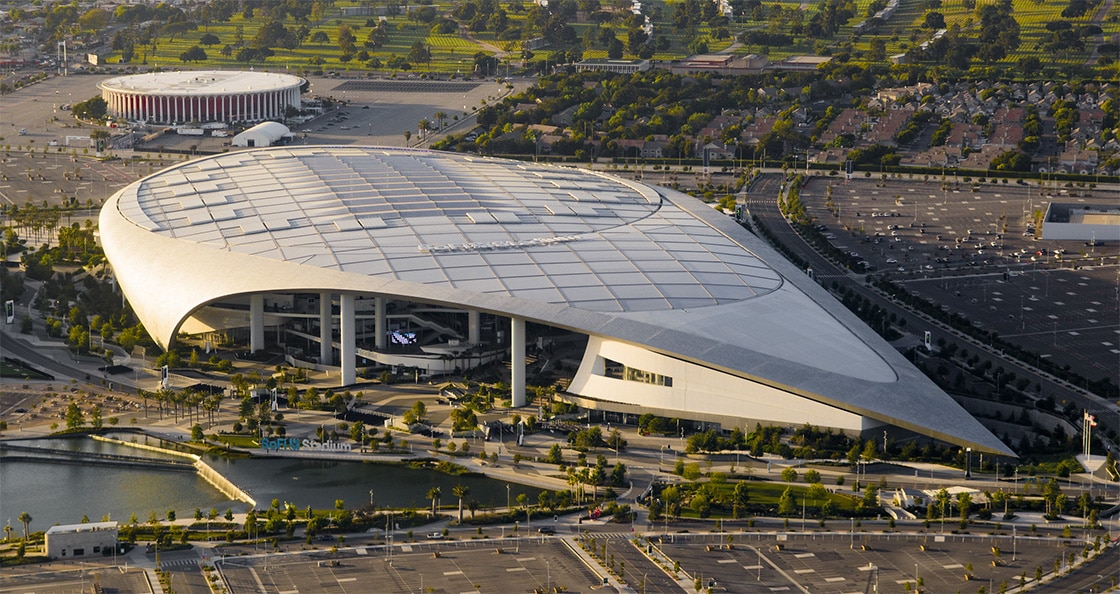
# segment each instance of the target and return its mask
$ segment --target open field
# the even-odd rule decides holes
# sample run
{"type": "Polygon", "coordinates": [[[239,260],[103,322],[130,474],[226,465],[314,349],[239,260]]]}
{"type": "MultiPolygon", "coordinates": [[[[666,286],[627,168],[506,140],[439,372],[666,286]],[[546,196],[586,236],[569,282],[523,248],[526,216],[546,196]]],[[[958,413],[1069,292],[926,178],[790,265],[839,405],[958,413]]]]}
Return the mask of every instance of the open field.
{"type": "MultiPolygon", "coordinates": [[[[492,55],[496,52],[515,69],[522,66],[521,41],[498,36],[493,30],[477,31],[468,38],[461,33],[437,33],[432,23],[413,20],[404,14],[381,16],[345,16],[333,11],[317,22],[306,24],[311,34],[295,49],[273,48],[274,57],[246,62],[236,60],[238,48],[252,47],[254,38],[267,20],[259,15],[249,19],[237,13],[227,22],[212,22],[173,37],[164,35],[147,45],[137,45],[132,64],[144,67],[179,68],[271,68],[297,72],[314,71],[362,72],[369,70],[401,72],[399,60],[409,61],[411,71],[470,76],[476,54],[492,55]],[[219,43],[203,47],[208,59],[186,63],[179,56],[208,34],[218,37],[219,43]],[[352,30],[357,43],[352,55],[344,58],[338,44],[339,28],[344,25],[352,30]],[[388,35],[380,47],[364,46],[374,25],[383,17],[388,35]],[[430,60],[412,64],[408,54],[416,44],[429,49],[430,60]],[[311,41],[326,34],[326,41],[311,41]]],[[[677,4],[656,5],[651,12],[655,39],[669,39],[668,49],[656,51],[654,60],[671,60],[689,55],[689,43],[696,38],[707,39],[710,52],[761,53],[776,61],[792,55],[826,52],[834,54],[849,53],[855,60],[867,63],[872,41],[885,41],[886,56],[902,53],[929,39],[935,30],[923,27],[929,7],[919,0],[902,0],[894,16],[875,33],[853,37],[854,26],[865,19],[871,6],[870,0],[855,2],[855,14],[831,37],[813,38],[800,31],[794,23],[807,23],[821,10],[819,5],[792,0],[778,3],[787,15],[776,21],[770,10],[733,17],[725,23],[731,39],[715,40],[715,27],[703,22],[695,27],[695,35],[688,35],[673,24],[677,4]],[[793,42],[784,47],[732,46],[732,41],[747,31],[789,32],[793,42]]],[[[1016,72],[1020,58],[1038,57],[1046,68],[1053,70],[1084,66],[1096,68],[1095,46],[1120,36],[1120,20],[1104,3],[1074,19],[1060,17],[1069,0],[1013,0],[1013,15],[1019,24],[1021,45],[1002,59],[992,64],[974,64],[974,68],[1004,67],[1016,72]],[[1049,34],[1045,25],[1061,19],[1077,27],[1095,24],[1103,28],[1103,34],[1086,40],[1085,48],[1055,53],[1042,48],[1049,34]]],[[[628,31],[620,18],[602,25],[593,22],[582,12],[570,23],[576,43],[548,46],[533,52],[533,60],[540,60],[554,52],[579,48],[585,58],[606,58],[606,48],[597,41],[593,46],[584,45],[584,35],[592,28],[606,27],[625,43],[628,31]]],[[[936,11],[944,15],[947,27],[959,27],[963,37],[975,36],[979,29],[978,13],[964,0],[944,0],[936,11]]],[[[510,27],[525,28],[532,4],[524,4],[518,12],[506,12],[510,27]]],[[[120,65],[120,51],[107,58],[108,65],[120,65]]],[[[290,20],[284,24],[292,29],[302,24],[290,20]]],[[[437,16],[437,20],[451,13],[448,9],[437,16]]]]}

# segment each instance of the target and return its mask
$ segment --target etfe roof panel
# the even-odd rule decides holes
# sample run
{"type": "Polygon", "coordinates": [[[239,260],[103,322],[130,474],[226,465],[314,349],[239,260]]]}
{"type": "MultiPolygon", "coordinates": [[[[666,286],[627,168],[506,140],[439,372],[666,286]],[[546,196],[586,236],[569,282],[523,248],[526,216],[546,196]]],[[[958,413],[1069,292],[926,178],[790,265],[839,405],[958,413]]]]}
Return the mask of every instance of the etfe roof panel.
{"type": "Polygon", "coordinates": [[[316,265],[352,274],[389,275],[392,279],[528,300],[546,293],[574,307],[609,312],[673,308],[695,306],[699,300],[714,305],[745,299],[776,289],[780,277],[762,261],[649,186],[579,170],[426,151],[371,147],[296,146],[243,151],[218,155],[178,166],[137,182],[137,191],[123,193],[118,210],[135,223],[163,234],[232,251],[306,263],[313,252],[316,265]],[[688,270],[703,271],[708,282],[741,290],[721,290],[715,294],[686,287],[699,281],[688,270]],[[628,272],[626,288],[617,295],[606,289],[613,272],[628,272]],[[482,288],[478,281],[488,278],[495,281],[482,288]],[[462,269],[465,260],[477,269],[462,269]],[[217,177],[234,183],[214,183],[217,177]]]}

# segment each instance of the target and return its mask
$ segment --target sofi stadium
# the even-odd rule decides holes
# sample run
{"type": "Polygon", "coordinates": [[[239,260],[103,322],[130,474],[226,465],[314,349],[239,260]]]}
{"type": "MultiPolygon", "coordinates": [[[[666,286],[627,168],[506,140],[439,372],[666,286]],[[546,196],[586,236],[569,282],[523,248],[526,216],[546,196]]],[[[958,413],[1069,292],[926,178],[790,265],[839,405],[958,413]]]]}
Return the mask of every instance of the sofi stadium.
{"type": "Polygon", "coordinates": [[[360,369],[404,365],[434,377],[499,359],[510,361],[513,405],[526,404],[525,347],[541,327],[570,337],[583,354],[562,396],[588,408],[678,417],[733,427],[812,424],[862,435],[887,429],[926,436],[986,452],[1013,455],[1008,448],[823,289],[732,220],[682,193],[588,171],[456,154],[377,147],[304,146],[234,152],[183,163],[131,184],[108,200],[99,219],[104,248],[123,291],[151,335],[166,347],[180,334],[243,336],[253,351],[280,345],[305,364],[338,371],[341,385],[353,385],[360,369]]]}

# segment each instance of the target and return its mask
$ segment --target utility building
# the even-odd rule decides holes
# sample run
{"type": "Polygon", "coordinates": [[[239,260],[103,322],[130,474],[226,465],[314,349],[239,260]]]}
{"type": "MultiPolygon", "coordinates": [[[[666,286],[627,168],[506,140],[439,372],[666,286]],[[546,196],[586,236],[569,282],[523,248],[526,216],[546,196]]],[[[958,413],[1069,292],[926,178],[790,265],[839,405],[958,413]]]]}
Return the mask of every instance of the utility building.
{"type": "Polygon", "coordinates": [[[45,533],[45,540],[48,558],[59,559],[107,554],[113,551],[118,539],[118,522],[97,522],[80,524],[51,526],[45,533]]]}

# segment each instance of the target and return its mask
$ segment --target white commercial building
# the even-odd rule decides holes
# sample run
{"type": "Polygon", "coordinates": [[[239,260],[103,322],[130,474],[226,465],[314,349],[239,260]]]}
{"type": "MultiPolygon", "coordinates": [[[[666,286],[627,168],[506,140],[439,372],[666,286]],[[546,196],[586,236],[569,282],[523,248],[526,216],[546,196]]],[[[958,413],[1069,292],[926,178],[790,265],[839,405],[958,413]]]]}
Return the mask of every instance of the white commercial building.
{"type": "Polygon", "coordinates": [[[231,142],[232,146],[254,148],[268,147],[278,143],[286,137],[290,136],[290,130],[282,124],[275,122],[262,122],[234,136],[231,142]]]}
{"type": "Polygon", "coordinates": [[[1100,204],[1066,203],[1049,203],[1043,220],[1042,235],[1044,240],[1115,241],[1120,240],[1120,206],[1100,204]]]}
{"type": "Polygon", "coordinates": [[[300,94],[304,79],[286,74],[236,71],[187,71],[148,73],[111,78],[98,83],[110,116],[133,122],[173,125],[195,122],[200,123],[214,122],[235,123],[283,119],[289,108],[300,109],[300,94]]]}
{"type": "Polygon", "coordinates": [[[52,559],[63,559],[67,558],[110,554],[118,542],[118,522],[98,522],[90,523],[67,525],[56,525],[49,528],[45,534],[45,543],[48,557],[52,559]]]}
{"type": "Polygon", "coordinates": [[[498,352],[511,358],[513,406],[525,405],[525,354],[530,333],[541,327],[562,330],[586,342],[579,368],[563,396],[590,408],[656,414],[750,428],[757,422],[795,427],[808,423],[859,434],[877,434],[890,426],[986,452],[1013,455],[1009,449],[889,345],[811,279],[731,219],[683,193],[590,171],[448,153],[377,147],[299,146],[234,152],[183,163],[134,183],[107,200],[100,217],[101,242],[124,292],[149,333],[167,347],[179,333],[246,331],[251,351],[264,348],[268,332],[282,337],[287,349],[303,343],[304,357],[338,369],[342,385],[354,384],[359,364],[411,365],[433,375],[474,366],[498,352]]]}

